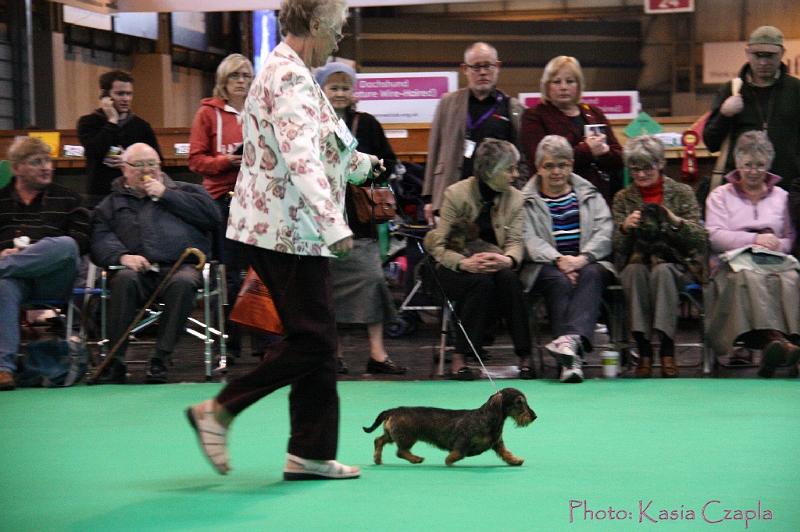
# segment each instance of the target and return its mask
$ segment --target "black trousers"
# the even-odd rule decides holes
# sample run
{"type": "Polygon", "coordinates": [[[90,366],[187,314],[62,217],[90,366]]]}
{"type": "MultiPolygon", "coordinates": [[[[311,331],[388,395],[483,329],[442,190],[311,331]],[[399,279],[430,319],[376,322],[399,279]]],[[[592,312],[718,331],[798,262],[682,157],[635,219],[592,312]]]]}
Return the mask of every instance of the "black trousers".
{"type": "MultiPolygon", "coordinates": [[[[449,299],[456,301],[456,311],[476,350],[482,346],[490,321],[499,315],[506,319],[516,355],[520,357],[531,356],[531,341],[527,307],[522,285],[517,274],[513,270],[507,269],[491,274],[481,274],[465,272],[459,272],[437,265],[436,272],[449,299]]],[[[471,348],[458,327],[455,349],[457,353],[470,354],[471,348]]]]}
{"type": "Polygon", "coordinates": [[[286,332],[282,340],[267,347],[264,358],[258,366],[249,373],[229,383],[217,397],[217,401],[234,417],[263,397],[282,387],[290,385],[292,390],[289,397],[291,432],[287,452],[308,459],[326,460],[335,459],[338,441],[339,401],[336,384],[336,354],[338,342],[328,259],[323,257],[292,255],[249,246],[244,246],[250,263],[270,291],[286,332]]]}
{"type": "MultiPolygon", "coordinates": [[[[201,275],[193,265],[183,264],[173,275],[161,292],[160,299],[164,304],[164,312],[159,321],[156,347],[157,351],[168,353],[173,352],[186,321],[194,307],[197,291],[201,284],[201,275]]],[[[140,273],[129,269],[119,270],[113,276],[109,284],[111,294],[109,306],[109,336],[112,347],[116,343],[135,316],[137,308],[145,303],[170,269],[170,265],[161,265],[162,272],[146,272],[140,273]]],[[[124,359],[127,344],[127,340],[115,354],[115,358],[124,359]]]]}

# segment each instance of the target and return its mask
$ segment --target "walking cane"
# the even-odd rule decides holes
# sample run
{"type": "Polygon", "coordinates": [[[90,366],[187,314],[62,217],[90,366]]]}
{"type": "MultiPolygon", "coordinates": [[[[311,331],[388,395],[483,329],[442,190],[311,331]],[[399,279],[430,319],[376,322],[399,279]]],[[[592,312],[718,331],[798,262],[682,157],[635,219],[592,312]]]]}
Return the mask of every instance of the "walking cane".
{"type": "Polygon", "coordinates": [[[110,350],[101,364],[95,369],[93,374],[87,380],[87,384],[94,384],[101,374],[109,365],[113,359],[114,355],[122,345],[128,338],[129,334],[141,319],[147,310],[152,304],[165,286],[167,282],[190,255],[196,256],[198,263],[195,269],[200,270],[204,267],[206,259],[205,254],[197,248],[190,247],[185,249],[178,259],[173,265],[146,303],[142,307],[124,332],[110,350]]]}

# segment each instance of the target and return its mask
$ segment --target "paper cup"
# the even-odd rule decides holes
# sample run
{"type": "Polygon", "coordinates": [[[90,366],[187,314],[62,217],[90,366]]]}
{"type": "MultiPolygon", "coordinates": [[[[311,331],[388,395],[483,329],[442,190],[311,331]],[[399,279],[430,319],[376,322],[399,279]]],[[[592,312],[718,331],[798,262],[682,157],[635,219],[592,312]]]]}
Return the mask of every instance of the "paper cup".
{"type": "Polygon", "coordinates": [[[601,353],[602,361],[602,366],[603,376],[606,378],[616,378],[618,374],[619,353],[615,351],[605,351],[601,353]]]}

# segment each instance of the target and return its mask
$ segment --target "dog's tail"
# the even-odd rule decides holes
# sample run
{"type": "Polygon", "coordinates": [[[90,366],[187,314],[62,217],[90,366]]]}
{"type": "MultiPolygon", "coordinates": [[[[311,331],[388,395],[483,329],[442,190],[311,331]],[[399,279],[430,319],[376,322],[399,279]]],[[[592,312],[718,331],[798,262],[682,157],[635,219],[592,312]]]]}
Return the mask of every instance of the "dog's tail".
{"type": "Polygon", "coordinates": [[[385,410],[378,415],[373,424],[369,427],[361,427],[366,433],[370,433],[374,431],[388,416],[389,410],[385,410]]]}

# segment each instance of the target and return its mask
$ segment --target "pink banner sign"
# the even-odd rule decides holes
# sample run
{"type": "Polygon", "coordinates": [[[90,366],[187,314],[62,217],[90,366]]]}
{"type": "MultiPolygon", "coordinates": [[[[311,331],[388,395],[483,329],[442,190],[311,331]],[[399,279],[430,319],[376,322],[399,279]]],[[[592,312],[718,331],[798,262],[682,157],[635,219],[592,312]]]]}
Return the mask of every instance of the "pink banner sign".
{"type": "Polygon", "coordinates": [[[448,78],[439,76],[423,77],[371,77],[365,80],[359,75],[354,93],[355,97],[360,101],[381,100],[439,100],[448,90],[448,78]]]}
{"type": "MultiPolygon", "coordinates": [[[[639,104],[638,91],[594,91],[592,92],[584,92],[582,96],[581,102],[597,107],[603,111],[607,118],[612,119],[624,119],[633,118],[639,113],[639,104]]],[[[535,107],[541,100],[540,93],[520,93],[519,98],[525,107],[535,107]]]]}

